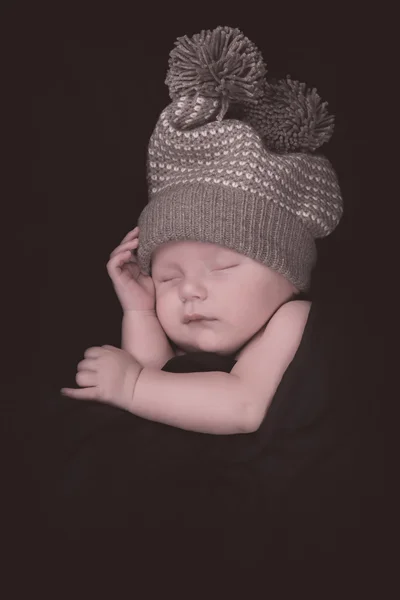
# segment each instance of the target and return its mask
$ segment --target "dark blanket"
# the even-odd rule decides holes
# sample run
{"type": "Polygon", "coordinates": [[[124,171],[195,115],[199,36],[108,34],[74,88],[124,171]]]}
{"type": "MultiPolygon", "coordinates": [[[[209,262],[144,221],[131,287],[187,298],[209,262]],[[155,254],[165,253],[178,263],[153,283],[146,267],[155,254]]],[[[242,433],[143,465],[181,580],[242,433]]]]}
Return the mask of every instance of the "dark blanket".
{"type": "MultiPolygon", "coordinates": [[[[181,562],[200,554],[210,565],[222,559],[229,565],[264,564],[269,552],[275,556],[303,556],[305,546],[314,547],[319,555],[322,541],[335,534],[335,527],[342,517],[340,507],[346,492],[341,495],[341,475],[331,467],[332,461],[345,436],[343,404],[338,397],[341,372],[333,358],[331,330],[318,305],[313,302],[301,344],[282,380],[259,431],[250,434],[220,436],[191,432],[142,419],[113,407],[60,397],[44,400],[36,412],[24,449],[27,468],[31,475],[32,497],[37,499],[36,518],[40,528],[67,539],[84,543],[85,537],[101,545],[106,539],[118,544],[134,539],[133,548],[141,547],[142,560],[149,552],[154,562],[156,549],[164,564],[167,558],[181,562]]],[[[162,369],[169,372],[220,371],[230,372],[235,363],[234,359],[209,353],[194,353],[171,359],[162,369]]]]}

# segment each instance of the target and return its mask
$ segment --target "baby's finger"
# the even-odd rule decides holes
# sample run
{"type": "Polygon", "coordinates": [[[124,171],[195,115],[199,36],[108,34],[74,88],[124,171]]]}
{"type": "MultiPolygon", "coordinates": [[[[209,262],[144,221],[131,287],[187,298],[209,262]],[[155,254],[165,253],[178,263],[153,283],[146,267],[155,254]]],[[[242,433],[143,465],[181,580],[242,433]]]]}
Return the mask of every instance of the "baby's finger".
{"type": "Polygon", "coordinates": [[[123,239],[122,238],[121,244],[125,242],[138,236],[139,232],[139,228],[137,227],[136,226],[133,230],[129,231],[123,239]]]}
{"type": "Polygon", "coordinates": [[[122,272],[125,265],[129,264],[139,272],[140,270],[136,258],[132,253],[133,252],[129,250],[116,255],[111,259],[109,260],[106,266],[108,274],[112,279],[117,276],[118,278],[122,272]]]}
{"type": "Polygon", "coordinates": [[[107,270],[110,274],[118,268],[122,268],[123,265],[129,262],[137,262],[131,251],[125,251],[115,255],[108,261],[107,266],[107,270]]]}
{"type": "Polygon", "coordinates": [[[126,251],[129,250],[135,249],[138,245],[138,239],[136,238],[122,244],[115,248],[110,255],[110,258],[112,258],[116,255],[126,251]]]}
{"type": "Polygon", "coordinates": [[[94,400],[100,401],[98,395],[98,391],[97,387],[89,387],[87,388],[81,388],[77,389],[73,388],[62,388],[60,391],[62,395],[77,399],[94,400]]]}

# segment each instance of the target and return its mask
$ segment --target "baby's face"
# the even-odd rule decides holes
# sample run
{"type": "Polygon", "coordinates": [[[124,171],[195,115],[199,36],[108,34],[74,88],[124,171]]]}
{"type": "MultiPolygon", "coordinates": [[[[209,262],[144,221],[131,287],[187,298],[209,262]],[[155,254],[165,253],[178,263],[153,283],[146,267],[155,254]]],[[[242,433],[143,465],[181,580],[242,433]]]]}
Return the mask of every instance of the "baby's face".
{"type": "Polygon", "coordinates": [[[277,307],[298,291],[285,277],[256,261],[234,251],[215,244],[191,241],[169,242],[157,248],[152,258],[152,276],[156,291],[156,310],[159,321],[169,338],[184,352],[203,351],[224,354],[234,353],[255,335],[267,321],[277,307]],[[205,316],[208,320],[185,322],[185,316],[195,313],[205,316]]]}

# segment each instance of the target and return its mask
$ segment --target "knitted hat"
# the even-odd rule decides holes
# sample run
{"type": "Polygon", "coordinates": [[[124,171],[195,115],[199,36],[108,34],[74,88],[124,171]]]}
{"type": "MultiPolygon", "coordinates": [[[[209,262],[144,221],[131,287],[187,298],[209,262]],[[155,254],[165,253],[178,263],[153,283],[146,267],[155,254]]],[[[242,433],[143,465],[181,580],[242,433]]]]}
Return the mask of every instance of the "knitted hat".
{"type": "Polygon", "coordinates": [[[314,152],[332,136],[335,118],[328,114],[315,89],[307,90],[305,84],[287,78],[280,81],[266,81],[266,68],[259,50],[237,29],[219,27],[213,31],[203,31],[192,38],[179,38],[171,54],[167,79],[172,102],[162,113],[151,137],[148,150],[148,173],[149,201],[139,217],[140,242],[137,254],[138,263],[143,272],[151,275],[151,256],[158,246],[169,241],[193,240],[221,245],[253,259],[282,274],[301,291],[308,292],[312,272],[317,260],[315,239],[327,236],[336,228],[343,213],[343,204],[337,177],[328,159],[314,152]]]}

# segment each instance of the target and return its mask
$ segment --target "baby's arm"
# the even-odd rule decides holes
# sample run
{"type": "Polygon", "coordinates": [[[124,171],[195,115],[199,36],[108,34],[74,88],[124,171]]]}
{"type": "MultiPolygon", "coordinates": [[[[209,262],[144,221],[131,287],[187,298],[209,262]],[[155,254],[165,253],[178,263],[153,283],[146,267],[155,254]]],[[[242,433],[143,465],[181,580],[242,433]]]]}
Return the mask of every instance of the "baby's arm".
{"type": "Polygon", "coordinates": [[[129,353],[138,361],[141,366],[162,369],[168,360],[175,356],[175,354],[157,317],[155,310],[142,311],[132,310],[124,311],[122,326],[122,342],[121,347],[129,353]]]}
{"type": "Polygon", "coordinates": [[[207,372],[173,373],[144,367],[135,384],[131,405],[129,409],[132,413],[144,418],[192,431],[222,435],[255,432],[260,426],[285,372],[295,355],[300,344],[308,318],[311,304],[305,301],[294,301],[285,304],[274,314],[261,336],[253,346],[241,356],[230,373],[217,371],[207,372]]]}

